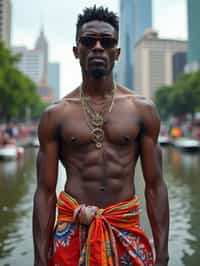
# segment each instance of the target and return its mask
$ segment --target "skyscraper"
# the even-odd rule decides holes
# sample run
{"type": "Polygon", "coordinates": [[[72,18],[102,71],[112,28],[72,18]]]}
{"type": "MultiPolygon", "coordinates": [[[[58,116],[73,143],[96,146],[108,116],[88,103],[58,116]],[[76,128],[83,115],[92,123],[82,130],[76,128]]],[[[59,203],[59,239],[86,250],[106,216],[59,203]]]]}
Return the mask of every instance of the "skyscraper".
{"type": "Polygon", "coordinates": [[[120,0],[120,47],[122,48],[118,71],[118,81],[130,89],[133,89],[134,79],[133,74],[134,76],[134,48],[138,40],[142,37],[145,30],[152,27],[152,0],[120,0]]]}
{"type": "Polygon", "coordinates": [[[186,51],[184,52],[178,52],[173,55],[173,81],[175,82],[179,77],[181,73],[184,73],[184,70],[186,63],[187,52],[186,51]]]}
{"type": "Polygon", "coordinates": [[[28,77],[38,85],[42,80],[43,78],[43,72],[44,56],[42,52],[34,49],[33,50],[27,49],[28,48],[21,46],[22,47],[18,46],[19,47],[13,47],[12,50],[14,54],[20,54],[21,56],[20,60],[17,64],[18,69],[28,76],[28,77]]]}
{"type": "Polygon", "coordinates": [[[12,9],[12,5],[10,0],[0,0],[0,40],[4,41],[4,43],[8,46],[10,46],[11,34],[11,21],[12,9]]]}
{"type": "Polygon", "coordinates": [[[200,6],[200,1],[198,0],[187,0],[188,10],[188,28],[189,44],[188,51],[187,64],[188,62],[186,69],[188,72],[191,71],[196,70],[200,68],[200,25],[200,18],[199,14],[200,6]]]}
{"type": "Polygon", "coordinates": [[[25,47],[13,47],[12,49],[15,54],[21,54],[21,59],[18,63],[17,65],[20,70],[25,74],[28,76],[38,85],[39,85],[41,81],[43,85],[45,82],[47,85],[48,81],[48,43],[44,34],[44,30],[41,30],[38,38],[36,42],[35,47],[34,49],[28,49],[25,47]]]}
{"type": "Polygon", "coordinates": [[[153,30],[148,30],[141,39],[137,42],[135,50],[135,64],[137,67],[135,73],[135,87],[138,93],[144,96],[149,99],[153,99],[156,89],[164,85],[172,85],[174,81],[174,74],[178,75],[183,69],[183,64],[175,65],[175,60],[180,62],[180,58],[176,56],[187,52],[187,42],[182,40],[160,39],[157,32],[153,30]]]}
{"type": "Polygon", "coordinates": [[[35,46],[35,50],[39,52],[42,52],[44,57],[43,60],[43,70],[42,77],[43,81],[48,82],[48,42],[44,33],[44,31],[45,30],[41,29],[40,34],[36,42],[35,46]]]}
{"type": "Polygon", "coordinates": [[[34,49],[28,49],[25,47],[13,47],[12,49],[15,55],[16,53],[21,55],[21,60],[17,63],[17,67],[26,75],[35,82],[38,88],[38,91],[42,99],[46,102],[51,102],[55,100],[55,96],[54,92],[48,83],[48,43],[44,33],[43,29],[41,29],[39,37],[37,39],[34,49]]]}
{"type": "Polygon", "coordinates": [[[56,63],[49,63],[48,66],[48,83],[53,90],[55,98],[58,99],[59,99],[60,89],[60,64],[56,63]]]}

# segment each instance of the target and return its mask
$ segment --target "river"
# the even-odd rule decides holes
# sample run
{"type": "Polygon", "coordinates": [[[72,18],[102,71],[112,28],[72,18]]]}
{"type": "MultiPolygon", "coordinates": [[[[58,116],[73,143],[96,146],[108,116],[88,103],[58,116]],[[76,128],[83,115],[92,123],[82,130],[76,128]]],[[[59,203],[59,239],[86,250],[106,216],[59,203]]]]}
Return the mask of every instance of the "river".
{"type": "MultiPolygon", "coordinates": [[[[171,147],[167,148],[162,148],[163,152],[163,170],[165,179],[168,186],[170,205],[170,238],[169,243],[170,259],[169,266],[196,266],[200,265],[200,153],[192,153],[194,154],[185,153],[171,147]]],[[[17,161],[5,162],[0,161],[0,266],[33,266],[32,224],[31,226],[32,210],[32,199],[35,188],[36,178],[35,162],[37,149],[26,149],[24,158],[17,161]]],[[[142,224],[151,239],[151,232],[145,211],[144,190],[144,184],[139,163],[136,172],[136,185],[137,193],[141,200],[142,204],[142,224]]],[[[59,179],[57,189],[58,194],[62,187],[66,177],[63,169],[60,165],[59,170],[59,179]]]]}

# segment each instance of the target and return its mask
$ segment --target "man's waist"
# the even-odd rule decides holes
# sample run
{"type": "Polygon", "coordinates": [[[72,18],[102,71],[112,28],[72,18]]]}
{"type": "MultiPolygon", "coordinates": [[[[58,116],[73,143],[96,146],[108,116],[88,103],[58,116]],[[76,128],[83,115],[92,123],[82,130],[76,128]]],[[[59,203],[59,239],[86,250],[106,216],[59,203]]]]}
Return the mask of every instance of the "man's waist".
{"type": "Polygon", "coordinates": [[[63,221],[68,222],[77,222],[89,225],[93,220],[94,218],[98,217],[101,219],[105,219],[109,222],[111,220],[114,225],[118,224],[118,222],[128,224],[129,222],[133,225],[134,224],[139,224],[139,210],[140,204],[137,196],[133,196],[131,199],[123,201],[110,205],[105,208],[100,208],[94,205],[88,205],[80,203],[72,196],[65,192],[61,192],[58,201],[57,205],[58,209],[58,223],[63,221]]]}
{"type": "Polygon", "coordinates": [[[107,206],[131,199],[135,196],[135,190],[133,184],[127,184],[123,182],[122,184],[110,184],[107,182],[89,182],[91,183],[83,182],[79,182],[69,181],[69,179],[65,187],[64,191],[70,195],[71,195],[80,203],[78,204],[94,205],[100,208],[106,208],[107,206]]]}

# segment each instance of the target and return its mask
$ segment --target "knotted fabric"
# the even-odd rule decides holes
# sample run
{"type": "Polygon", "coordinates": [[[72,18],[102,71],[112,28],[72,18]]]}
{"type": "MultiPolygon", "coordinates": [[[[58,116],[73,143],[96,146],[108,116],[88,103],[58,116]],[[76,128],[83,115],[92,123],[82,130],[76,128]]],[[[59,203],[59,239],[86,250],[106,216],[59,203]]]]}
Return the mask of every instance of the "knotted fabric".
{"type": "Polygon", "coordinates": [[[152,248],[144,232],[140,226],[139,211],[139,207],[140,203],[135,195],[132,199],[109,206],[103,209],[93,206],[79,205],[77,201],[68,194],[62,191],[57,202],[58,215],[53,244],[53,250],[49,262],[49,266],[118,266],[123,265],[146,266],[153,266],[154,264],[152,248]]]}
{"type": "Polygon", "coordinates": [[[86,206],[83,204],[82,204],[74,210],[73,217],[73,221],[81,224],[90,225],[96,214],[98,210],[98,208],[94,206],[86,206]]]}

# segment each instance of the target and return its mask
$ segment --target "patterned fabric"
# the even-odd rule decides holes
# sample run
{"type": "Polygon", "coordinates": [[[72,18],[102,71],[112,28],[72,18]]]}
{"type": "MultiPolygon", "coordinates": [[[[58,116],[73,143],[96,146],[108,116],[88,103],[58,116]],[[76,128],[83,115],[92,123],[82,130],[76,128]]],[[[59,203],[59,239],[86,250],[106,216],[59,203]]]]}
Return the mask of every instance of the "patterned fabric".
{"type": "Polygon", "coordinates": [[[139,206],[140,204],[136,196],[126,201],[109,206],[107,208],[101,209],[95,206],[91,206],[79,205],[77,201],[68,194],[64,192],[61,192],[57,205],[58,211],[58,217],[53,242],[53,250],[51,250],[49,261],[49,266],[126,266],[153,266],[154,264],[153,254],[151,246],[144,232],[140,227],[139,212],[139,206]]]}

